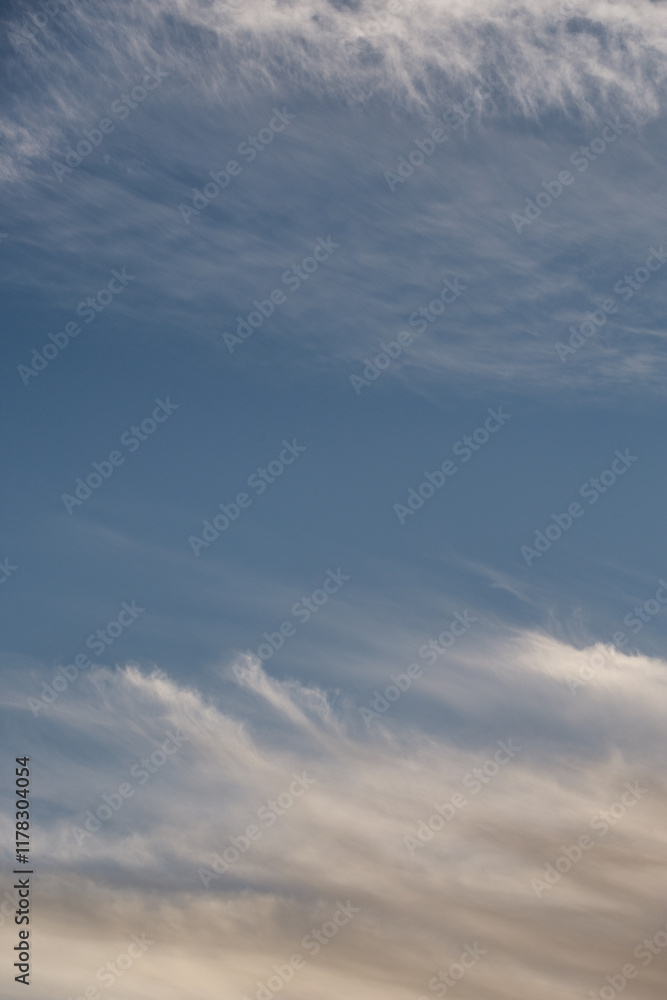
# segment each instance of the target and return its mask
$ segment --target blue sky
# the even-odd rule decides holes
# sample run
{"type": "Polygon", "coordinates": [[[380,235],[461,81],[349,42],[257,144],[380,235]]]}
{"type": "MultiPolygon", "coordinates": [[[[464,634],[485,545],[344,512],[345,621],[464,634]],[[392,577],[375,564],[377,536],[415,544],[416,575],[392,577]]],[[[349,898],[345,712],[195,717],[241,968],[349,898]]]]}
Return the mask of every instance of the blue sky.
{"type": "MultiPolygon", "coordinates": [[[[356,922],[273,994],[305,998],[439,995],[429,981],[476,938],[490,953],[455,987],[462,997],[583,997],[606,986],[636,943],[660,930],[665,911],[652,881],[665,796],[656,750],[664,692],[667,635],[662,603],[664,458],[664,91],[666,38],[663,5],[643,0],[566,4],[398,2],[388,5],[262,0],[69,5],[53,0],[31,32],[28,9],[9,4],[3,15],[2,189],[3,369],[5,476],[2,561],[5,759],[24,750],[33,757],[35,855],[44,883],[35,997],[76,997],[92,984],[125,997],[249,997],[343,898],[361,901],[356,922]],[[523,747],[461,820],[411,854],[404,840],[463,776],[511,736],[523,747]],[[252,850],[206,888],[198,872],[296,772],[310,766],[319,783],[252,850]],[[633,780],[650,789],[599,848],[542,898],[530,882],[633,780]],[[72,828],[178,725],[190,738],[136,799],[78,846],[72,828]],[[143,930],[156,942],[116,986],[102,984],[95,971],[143,930]],[[368,726],[361,711],[412,663],[424,669],[368,726]],[[459,614],[475,619],[430,665],[419,650],[448,630],[459,614]],[[195,554],[190,539],[233,503],[234,519],[195,554]],[[48,684],[81,653],[91,660],[48,705],[48,684]],[[269,657],[257,652],[286,623],[286,635],[269,657]],[[83,933],[91,959],[72,950],[83,933]]],[[[658,958],[635,981],[641,1000],[659,996],[658,958]]]]}

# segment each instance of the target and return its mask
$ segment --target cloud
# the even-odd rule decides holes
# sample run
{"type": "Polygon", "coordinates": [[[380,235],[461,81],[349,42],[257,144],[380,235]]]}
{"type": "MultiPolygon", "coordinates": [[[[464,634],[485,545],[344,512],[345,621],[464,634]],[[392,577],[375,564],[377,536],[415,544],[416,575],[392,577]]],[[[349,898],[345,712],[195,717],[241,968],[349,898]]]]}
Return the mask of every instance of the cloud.
{"type": "MultiPolygon", "coordinates": [[[[357,405],[348,378],[434,300],[446,277],[468,287],[365,392],[382,395],[393,381],[449,407],[448,389],[487,400],[489,386],[592,404],[662,392],[665,380],[662,274],[655,276],[565,363],[554,347],[644,261],[666,207],[660,177],[667,28],[663,5],[637,0],[580,2],[575,17],[534,0],[396,0],[390,5],[321,0],[128,0],[117,17],[94,0],[53,17],[4,61],[17,95],[2,103],[4,226],[12,233],[7,275],[31,309],[12,348],[18,365],[120,266],[137,275],[131,288],[96,327],[94,359],[85,333],[58,362],[68,392],[97,391],[102,353],[143,384],[147,374],[122,354],[130,344],[187,352],[194,378],[206,366],[225,373],[219,397],[234,411],[248,378],[287,383],[329,379],[357,405]],[[219,339],[327,235],[342,245],[233,356],[219,339]],[[179,209],[272,118],[277,107],[296,117],[187,224],[179,209]],[[455,103],[471,97],[491,78],[494,93],[400,182],[386,181],[455,103]],[[619,137],[577,174],[571,156],[599,135],[608,116],[621,121],[619,137]],[[83,139],[127,94],[129,111],[97,143],[83,139]],[[80,140],[92,147],[65,177],[52,170],[80,140]],[[168,74],[159,89],[138,99],[130,95],[156,67],[168,74]],[[540,195],[540,214],[519,232],[511,217],[540,195]],[[564,168],[576,178],[545,205],[544,192],[564,168]]],[[[35,721],[25,703],[54,672],[17,653],[2,700],[12,726],[34,746],[34,848],[39,881],[39,960],[35,962],[34,1000],[81,995],[137,934],[153,942],[117,984],[126,1000],[249,997],[299,953],[306,959],[283,992],[296,1000],[414,1000],[470,946],[484,954],[455,988],[462,1000],[554,1000],[598,990],[664,922],[664,897],[656,874],[664,856],[665,660],[497,625],[501,597],[539,611],[563,588],[525,584],[510,572],[459,559],[495,590],[483,623],[429,667],[419,656],[424,620],[450,621],[437,545],[428,553],[436,585],[404,597],[409,573],[397,552],[370,567],[386,589],[372,600],[346,594],[318,622],[266,668],[251,654],[232,654],[188,684],[146,664],[89,668],[35,721]],[[416,655],[423,673],[367,727],[360,713],[416,655]],[[306,944],[343,906],[355,914],[314,955],[306,944]]],[[[170,601],[147,613],[146,640],[199,650],[173,668],[187,678],[234,618],[234,637],[276,627],[294,599],[292,583],[269,578],[261,524],[252,539],[262,572],[232,547],[223,564],[187,561],[183,530],[175,554],[151,541],[154,527],[187,523],[200,501],[197,489],[183,501],[110,499],[98,515],[117,519],[112,533],[87,512],[67,535],[110,571],[133,556],[169,589],[170,601]],[[139,539],[139,512],[152,530],[139,539]]],[[[204,462],[211,476],[235,475],[235,456],[221,466],[219,433],[181,451],[180,481],[204,462]]],[[[74,612],[99,625],[107,615],[84,573],[74,612]]],[[[635,980],[640,1000],[656,1000],[663,992],[656,961],[635,980]]],[[[332,525],[346,518],[342,478],[325,497],[332,525]]],[[[369,530],[347,540],[362,569],[369,530]]],[[[52,550],[31,523],[31,552],[52,550]]],[[[3,24],[18,31],[24,9],[17,5],[3,24]]],[[[14,810],[5,807],[1,826],[10,844],[14,810]]],[[[72,609],[49,593],[49,615],[72,609]]],[[[247,392],[249,423],[265,419],[247,392]]],[[[55,364],[28,391],[41,391],[55,364]]]]}
{"type": "Polygon", "coordinates": [[[98,52],[102,62],[94,68],[99,90],[113,78],[145,62],[167,62],[189,85],[218,100],[245,102],[261,93],[309,93],[349,102],[390,101],[396,105],[428,112],[455,89],[470,89],[491,69],[499,74],[509,104],[529,117],[553,108],[594,116],[602,103],[629,114],[654,114],[658,109],[663,81],[667,32],[661,6],[644,1],[609,3],[604,0],[578,3],[569,18],[560,11],[566,4],[461,0],[444,6],[434,0],[398,0],[386,5],[363,3],[337,5],[326,0],[300,0],[280,3],[275,0],[214,4],[193,0],[128,2],[121,17],[111,19],[104,4],[78,5],[17,51],[17,62],[31,68],[41,65],[44,80],[55,63],[59,72],[41,103],[52,103],[72,121],[81,110],[82,81],[89,76],[88,66],[76,61],[75,52],[83,44],[98,52]]]}
{"type": "MultiPolygon", "coordinates": [[[[572,357],[561,362],[556,349],[612,291],[615,281],[640,265],[659,233],[654,225],[665,207],[661,192],[643,195],[665,153],[657,122],[661,113],[667,33],[661,4],[588,2],[570,19],[539,3],[401,1],[400,9],[381,18],[382,31],[368,28],[380,6],[262,0],[231,5],[155,0],[126,4],[124,17],[110,19],[106,5],[82,5],[54,20],[9,59],[22,101],[3,105],[7,225],[13,235],[12,282],[40,293],[69,320],[83,298],[97,291],[110,268],[127,265],[136,276],[130,295],[113,307],[120,345],[143,320],[149,303],[154,323],[143,335],[190,346],[221,367],[249,369],[253,379],[300,380],[322,372],[352,395],[349,378],[437,294],[445,277],[467,281],[470,289],[443,318],[419,335],[383,378],[433,398],[453,384],[472,393],[498,381],[518,392],[597,401],[663,390],[665,370],[660,274],[572,357]],[[317,237],[331,234],[342,248],[232,357],[220,338],[281,282],[283,271],[310,253],[317,237]],[[484,79],[493,79],[493,92],[427,161],[391,193],[385,178],[456,102],[478,93],[484,79]],[[235,155],[242,161],[242,173],[186,226],[178,209],[235,155]],[[565,168],[574,171],[575,183],[519,235],[510,219],[565,168]],[[622,136],[583,173],[574,170],[569,157],[598,134],[609,114],[624,123],[622,136]],[[105,116],[114,117],[114,132],[59,181],[52,168],[105,116]],[[277,105],[297,118],[250,163],[237,153],[240,143],[269,123],[277,105]],[[168,75],[120,121],[109,108],[140,83],[147,67],[168,75]],[[547,145],[538,122],[551,123],[547,145]]],[[[31,343],[15,363],[30,356],[31,343]]]]}
{"type": "MultiPolygon", "coordinates": [[[[289,995],[327,999],[343,993],[371,999],[381,995],[407,1000],[428,992],[427,981],[457,960],[466,943],[488,952],[461,984],[461,994],[487,998],[555,997],[602,987],[648,933],[652,936],[665,922],[654,867],[663,850],[660,818],[667,802],[658,745],[665,708],[665,662],[610,651],[607,665],[573,697],[566,683],[594,654],[539,635],[517,633],[513,641],[497,643],[493,660],[483,642],[467,654],[464,679],[436,669],[404,697],[425,697],[441,712],[452,706],[475,726],[468,732],[427,730],[408,717],[390,713],[368,731],[351,699],[340,701],[335,722],[324,692],[269,676],[257,662],[239,661],[239,679],[260,710],[250,726],[225,710],[225,689],[207,695],[136,667],[97,671],[53,707],[49,756],[34,750],[40,768],[36,864],[42,874],[40,963],[34,988],[37,1000],[59,993],[76,995],[94,981],[97,968],[123,950],[131,934],[145,932],[155,943],[127,973],[122,992],[129,1000],[195,990],[200,997],[255,996],[257,985],[300,952],[307,964],[295,973],[289,995]],[[138,792],[78,845],[70,830],[129,779],[138,792]],[[359,911],[316,956],[302,942],[349,900],[359,911]],[[143,784],[129,768],[158,750],[168,731],[188,738],[143,784]],[[551,886],[535,891],[547,872],[585,834],[593,843],[551,886]],[[458,794],[467,800],[446,823],[428,822],[458,794]],[[629,806],[617,806],[629,785],[641,791],[629,806]],[[226,857],[228,870],[215,876],[215,858],[226,857]],[[69,962],[84,941],[86,959],[69,962]],[[520,747],[509,760],[498,746],[520,747]],[[252,825],[261,834],[252,841],[245,836],[252,825]]],[[[641,971],[641,1000],[660,996],[657,965],[641,971]]]]}

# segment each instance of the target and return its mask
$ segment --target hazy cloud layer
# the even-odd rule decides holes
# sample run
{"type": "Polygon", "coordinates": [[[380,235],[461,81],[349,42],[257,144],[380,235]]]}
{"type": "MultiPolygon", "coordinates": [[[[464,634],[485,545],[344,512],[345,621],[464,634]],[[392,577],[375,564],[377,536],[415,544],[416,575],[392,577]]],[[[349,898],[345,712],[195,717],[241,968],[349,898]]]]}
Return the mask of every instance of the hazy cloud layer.
{"type": "Polygon", "coordinates": [[[149,300],[162,338],[208,345],[217,363],[301,378],[327,369],[351,393],[349,377],[407,324],[407,318],[438,295],[445,277],[458,278],[470,289],[437,323],[418,335],[387,374],[428,395],[434,385],[500,382],[531,392],[661,392],[665,377],[660,273],[629,302],[613,292],[614,283],[643,264],[650,247],[660,247],[664,191],[646,189],[665,150],[655,119],[660,113],[667,31],[661,3],[581,3],[569,18],[557,5],[401,2],[400,10],[319,3],[244,2],[236,6],[162,2],[124,5],[122,17],[110,19],[105,6],[81,5],[54,18],[25,45],[8,44],[7,64],[21,88],[21,102],[4,103],[6,222],[14,247],[10,277],[28,289],[36,280],[34,253],[43,257],[40,281],[70,317],[77,302],[64,275],[76,267],[83,299],[106,275],[90,268],[90,249],[104,245],[111,267],[126,263],[137,277],[131,293],[115,306],[117,322],[131,327],[149,300]],[[280,280],[286,268],[311,253],[317,237],[331,235],[341,245],[335,256],[233,358],[222,340],[280,280]],[[385,179],[456,103],[484,92],[492,89],[414,174],[391,186],[385,179]],[[620,307],[607,325],[570,358],[556,350],[610,294],[620,307]],[[186,224],[179,210],[235,155],[243,173],[186,224]],[[250,162],[235,151],[247,136],[267,126],[277,105],[296,118],[250,162]],[[57,177],[53,168],[107,115],[115,127],[79,166],[57,177]],[[512,220],[567,168],[575,181],[518,234],[512,220]],[[121,119],[109,110],[156,66],[166,78],[121,119]],[[573,168],[571,156],[607,129],[609,116],[621,127],[603,152],[573,168]],[[591,262],[583,269],[562,252],[573,245],[591,262]],[[552,120],[552,140],[547,147],[537,121],[552,120]],[[281,350],[266,348],[267,330],[281,350]]]}
{"type": "MultiPolygon", "coordinates": [[[[664,851],[665,786],[658,746],[665,707],[664,662],[606,651],[592,678],[570,691],[568,681],[595,662],[596,649],[580,650],[528,633],[501,647],[492,665],[479,645],[469,653],[464,676],[450,676],[446,661],[401,697],[425,696],[443,711],[452,706],[475,725],[487,713],[496,720],[474,746],[427,734],[387,712],[367,729],[350,697],[331,710],[325,692],[271,679],[253,659],[240,658],[226,681],[257,700],[260,714],[250,728],[225,712],[225,691],[209,697],[133,667],[98,671],[50,709],[50,765],[40,779],[41,820],[36,861],[43,873],[40,964],[35,987],[38,999],[85,989],[99,967],[123,951],[132,933],[144,933],[155,943],[127,973],[122,992],[130,1000],[159,992],[169,998],[190,989],[203,997],[248,996],[296,952],[307,958],[285,995],[332,998],[341,994],[410,998],[428,992],[427,981],[458,960],[466,944],[487,951],[457,987],[462,996],[490,998],[583,996],[632,959],[633,949],[664,926],[664,910],[656,868],[664,851]],[[301,941],[349,900],[359,911],[316,956],[301,941]],[[81,837],[86,810],[95,811],[128,780],[135,791],[96,831],[81,837]],[[129,770],[158,750],[167,732],[186,738],[180,749],[143,780],[144,770],[129,770]],[[249,824],[262,832],[243,853],[231,849],[241,845],[249,824]],[[216,877],[211,862],[227,851],[228,870],[216,877]],[[518,730],[507,720],[512,704],[521,712],[518,730]],[[576,845],[587,834],[591,842],[577,860],[576,845]],[[564,872],[545,881],[548,864],[564,872]],[[79,955],[74,976],[68,953],[79,955]],[[567,718],[577,723],[568,738],[567,718]]],[[[645,968],[634,958],[641,974],[633,995],[648,1000],[660,996],[660,962],[645,968]]]]}

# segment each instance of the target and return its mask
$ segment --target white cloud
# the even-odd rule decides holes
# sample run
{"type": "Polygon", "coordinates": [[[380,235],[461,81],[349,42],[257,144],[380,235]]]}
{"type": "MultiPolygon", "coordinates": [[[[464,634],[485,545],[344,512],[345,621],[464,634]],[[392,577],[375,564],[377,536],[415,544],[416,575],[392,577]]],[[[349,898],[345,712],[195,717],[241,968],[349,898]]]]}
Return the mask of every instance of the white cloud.
{"type": "MultiPolygon", "coordinates": [[[[37,999],[84,990],[100,964],[121,951],[124,936],[145,931],[156,943],[127,975],[122,992],[129,1000],[195,990],[200,997],[243,996],[297,951],[307,957],[301,938],[329,918],[340,900],[361,907],[353,922],[295,976],[289,996],[329,999],[343,992],[372,1000],[381,995],[407,1000],[428,992],[427,980],[454,961],[464,945],[476,941],[489,952],[461,985],[462,994],[492,1000],[561,997],[601,985],[644,936],[661,928],[663,906],[652,863],[665,849],[659,814],[666,804],[658,742],[667,701],[664,662],[615,653],[608,669],[573,698],[562,680],[592,655],[539,635],[526,634],[496,645],[493,663],[482,644],[468,655],[465,680],[434,672],[423,695],[435,708],[456,706],[473,725],[468,735],[427,735],[416,722],[390,716],[371,734],[357,724],[357,706],[341,707],[335,726],[323,693],[267,676],[255,662],[246,678],[262,707],[251,730],[224,710],[225,694],[212,698],[136,668],[98,672],[53,708],[49,757],[39,753],[40,804],[36,862],[43,875],[40,960],[34,991],[37,999]],[[191,739],[98,831],[76,848],[69,828],[127,777],[129,764],[158,747],[165,731],[177,729],[191,739]],[[530,884],[576,840],[637,781],[647,792],[602,834],[594,833],[594,848],[540,898],[530,884]],[[404,840],[458,791],[468,798],[466,806],[422,847],[410,853],[404,840]],[[198,874],[255,823],[261,836],[206,890],[198,874]],[[498,742],[510,739],[523,748],[476,792],[464,777],[492,760],[498,742]],[[287,792],[296,773],[315,781],[268,825],[257,816],[261,806],[287,792]],[[476,723],[489,712],[496,717],[483,738],[476,723]],[[570,735],[562,723],[572,712],[582,733],[570,735]],[[512,730],[510,705],[518,706],[523,731],[512,730]],[[86,960],[68,961],[84,941],[86,960]]],[[[642,1000],[659,997],[657,965],[641,972],[642,1000]]]]}
{"type": "Polygon", "coordinates": [[[324,368],[350,393],[348,375],[439,289],[443,274],[467,276],[472,286],[454,310],[417,339],[386,375],[430,396],[452,383],[471,389],[499,381],[517,391],[604,400],[612,393],[661,392],[665,377],[659,276],[602,331],[563,365],[554,349],[599,301],[660,235],[654,227],[665,207],[661,191],[644,196],[664,156],[655,120],[661,109],[667,32],[661,4],[590,2],[585,18],[548,23],[560,4],[405,0],[369,45],[344,45],[359,36],[372,8],[327,3],[245,0],[237,8],[185,0],[127,4],[124,17],[110,19],[106,5],[80,5],[49,35],[47,26],[28,50],[12,58],[22,101],[5,105],[2,125],[8,142],[1,166],[12,194],[5,224],[17,244],[45,256],[39,270],[15,256],[12,281],[47,291],[53,304],[69,313],[95,288],[100,274],[90,272],[102,246],[113,263],[137,265],[133,296],[115,306],[118,325],[130,330],[140,321],[147,295],[159,337],[194,340],[221,365],[248,365],[256,377],[300,379],[324,368]],[[231,359],[218,335],[272,288],[289,262],[301,259],[324,231],[343,244],[333,260],[271,320],[271,338],[293,349],[285,365],[263,350],[264,329],[241,356],[231,359]],[[633,127],[535,223],[517,234],[509,218],[544,181],[568,166],[573,148],[597,134],[605,114],[614,114],[633,127]],[[383,179],[434,120],[491,72],[501,81],[493,99],[393,195],[383,179]],[[273,105],[288,106],[298,118],[188,227],[177,208],[233,155],[243,138],[267,123],[273,105]],[[73,174],[58,182],[50,165],[107,113],[112,100],[142,81],[143,67],[161,65],[170,75],[73,174]],[[536,125],[539,116],[553,124],[549,145],[536,125]]]}

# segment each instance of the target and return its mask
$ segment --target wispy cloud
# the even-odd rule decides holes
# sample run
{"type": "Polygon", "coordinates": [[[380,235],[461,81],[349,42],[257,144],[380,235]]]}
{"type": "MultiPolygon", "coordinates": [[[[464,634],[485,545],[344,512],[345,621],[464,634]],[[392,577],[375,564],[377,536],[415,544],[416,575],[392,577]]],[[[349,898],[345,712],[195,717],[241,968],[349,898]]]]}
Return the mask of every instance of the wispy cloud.
{"type": "Polygon", "coordinates": [[[138,269],[132,300],[116,304],[118,326],[133,322],[150,298],[158,326],[212,354],[216,362],[297,379],[325,369],[349,392],[348,372],[399,333],[417,308],[435,298],[445,278],[464,277],[470,287],[460,304],[416,337],[386,375],[427,396],[439,385],[494,383],[567,398],[582,391],[604,400],[612,393],[661,392],[666,377],[659,276],[566,366],[555,345],[610,293],[615,281],[661,236],[654,221],[664,209],[662,195],[641,199],[641,176],[659,161],[661,141],[650,124],[661,111],[667,31],[660,4],[592,2],[581,15],[549,21],[554,12],[537,3],[403,3],[371,41],[364,29],[372,8],[313,1],[285,4],[264,0],[232,6],[152,0],[128,5],[123,18],[110,19],[102,4],[79,5],[7,62],[21,78],[22,101],[3,108],[7,218],[18,251],[12,262],[12,280],[31,288],[37,280],[21,251],[46,255],[39,286],[67,316],[105,271],[90,269],[99,246],[138,269]],[[313,250],[312,214],[343,245],[316,280],[276,312],[232,361],[220,340],[285,271],[313,250]],[[278,104],[298,116],[187,227],[177,207],[234,158],[246,164],[238,149],[269,122],[278,104]],[[449,141],[392,194],[383,176],[437,122],[449,121],[449,141]],[[134,107],[72,173],[58,181],[51,167],[126,96],[134,107]],[[510,218],[567,168],[577,180],[520,234],[510,218]],[[617,143],[583,173],[570,162],[578,147],[596,138],[609,114],[623,125],[617,143]],[[168,74],[148,100],[132,101],[132,88],[154,70],[168,74]],[[471,112],[452,110],[492,76],[492,94],[471,112]],[[563,251],[575,239],[596,265],[583,273],[563,251]],[[549,147],[534,129],[539,118],[556,122],[549,147]],[[284,212],[310,222],[283,229],[284,212]],[[73,293],[68,276],[74,263],[82,285],[73,293]],[[290,359],[266,349],[269,341],[282,345],[290,359]],[[96,55],[85,60],[75,58],[83,44],[96,55]]]}
{"type": "MultiPolygon", "coordinates": [[[[427,991],[428,980],[457,960],[464,943],[477,941],[489,954],[467,978],[477,996],[562,996],[564,990],[592,988],[642,930],[658,930],[663,906],[650,861],[662,852],[659,818],[667,803],[657,747],[664,713],[665,663],[617,653],[602,677],[573,701],[562,679],[591,653],[528,633],[505,647],[495,665],[471,653],[466,668],[468,698],[442,672],[432,680],[428,696],[473,718],[493,712],[496,724],[472,742],[431,735],[394,717],[373,734],[356,724],[354,704],[339,707],[335,722],[325,694],[293,682],[276,682],[256,663],[240,662],[238,674],[267,709],[250,730],[223,709],[224,699],[177,685],[164,675],[130,668],[97,671],[54,715],[55,752],[43,760],[37,861],[45,874],[43,934],[50,945],[41,951],[37,998],[73,988],[65,942],[56,956],[53,943],[62,932],[90,943],[77,974],[84,988],[119,934],[145,930],[156,943],[127,977],[123,995],[138,1000],[145,990],[196,988],[201,996],[253,995],[253,984],[303,949],[302,938],[347,899],[360,908],[351,934],[341,936],[301,971],[297,987],[326,998],[342,989],[369,998],[383,993],[406,999],[427,991]],[[68,832],[84,808],[124,780],[127,763],[158,749],[166,731],[187,734],[188,746],[80,847],[68,832]],[[277,808],[273,823],[231,867],[204,891],[198,874],[257,818],[257,810],[289,788],[295,773],[306,773],[313,786],[288,809],[277,808]],[[530,886],[595,821],[595,847],[547,891],[536,895],[530,886]],[[469,803],[411,857],[404,844],[426,815],[467,788],[469,803]],[[472,795],[465,775],[484,773],[500,741],[523,749],[484,784],[484,794],[472,795]],[[647,791],[602,834],[602,816],[634,781],[647,791]],[[72,729],[97,766],[90,772],[73,754],[72,729]],[[561,723],[574,712],[581,738],[569,737],[561,723]],[[456,906],[456,924],[442,907],[443,895],[456,906]],[[511,704],[523,713],[511,721],[511,704]]],[[[642,997],[659,997],[659,969],[642,971],[642,997]]]]}

